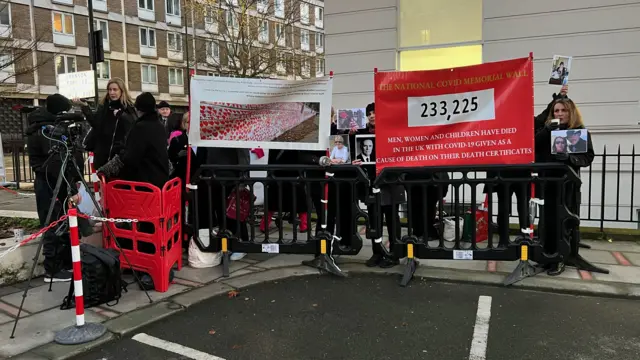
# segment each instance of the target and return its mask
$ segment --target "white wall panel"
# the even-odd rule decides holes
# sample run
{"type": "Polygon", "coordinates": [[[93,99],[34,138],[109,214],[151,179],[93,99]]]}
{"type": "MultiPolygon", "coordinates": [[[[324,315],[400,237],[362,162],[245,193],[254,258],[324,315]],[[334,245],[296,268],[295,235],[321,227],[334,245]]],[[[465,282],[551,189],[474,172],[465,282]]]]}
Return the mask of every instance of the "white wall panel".
{"type": "MultiPolygon", "coordinates": [[[[603,56],[574,58],[571,70],[569,84],[574,80],[613,79],[640,77],[640,54],[629,54],[627,55],[603,56]]],[[[551,70],[552,59],[538,60],[534,59],[534,77],[536,82],[548,82],[551,70]]]]}
{"type": "Polygon", "coordinates": [[[374,31],[360,32],[340,34],[327,33],[325,37],[326,41],[325,48],[325,54],[328,56],[336,54],[358,53],[359,52],[375,50],[395,50],[397,42],[396,30],[376,30],[374,31]]]}
{"type": "Polygon", "coordinates": [[[349,12],[354,12],[386,8],[396,8],[396,0],[329,0],[325,0],[325,15],[331,15],[349,12]]]}
{"type": "Polygon", "coordinates": [[[564,0],[560,1],[556,0],[539,0],[535,1],[517,0],[483,0],[483,6],[485,15],[485,19],[490,19],[498,17],[504,17],[527,14],[560,13],[569,10],[596,8],[601,8],[611,6],[629,4],[637,4],[638,0],[564,0]]]}
{"type": "Polygon", "coordinates": [[[377,67],[379,71],[395,71],[396,55],[395,50],[386,50],[382,51],[376,51],[355,53],[341,54],[331,56],[331,60],[327,62],[327,71],[334,71],[336,75],[343,74],[354,73],[372,71],[377,67]]]}
{"type": "Polygon", "coordinates": [[[576,34],[581,33],[625,29],[640,27],[640,3],[630,5],[601,8],[596,8],[568,11],[556,11],[534,15],[507,17],[495,19],[485,19],[483,30],[485,42],[502,39],[512,39],[547,36],[570,33],[576,34]]]}
{"type": "Polygon", "coordinates": [[[331,34],[340,34],[365,31],[380,30],[384,29],[396,31],[396,13],[395,8],[384,8],[357,12],[336,14],[327,17],[325,23],[325,29],[331,29],[331,34]]]}

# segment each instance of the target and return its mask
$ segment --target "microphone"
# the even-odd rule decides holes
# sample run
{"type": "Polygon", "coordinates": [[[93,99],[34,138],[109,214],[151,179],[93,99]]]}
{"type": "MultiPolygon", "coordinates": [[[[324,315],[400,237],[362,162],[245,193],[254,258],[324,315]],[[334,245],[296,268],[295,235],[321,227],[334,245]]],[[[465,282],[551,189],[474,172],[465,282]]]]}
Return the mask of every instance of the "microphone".
{"type": "Polygon", "coordinates": [[[331,165],[331,160],[330,158],[326,156],[322,156],[319,160],[319,165],[323,166],[327,166],[331,165]]]}

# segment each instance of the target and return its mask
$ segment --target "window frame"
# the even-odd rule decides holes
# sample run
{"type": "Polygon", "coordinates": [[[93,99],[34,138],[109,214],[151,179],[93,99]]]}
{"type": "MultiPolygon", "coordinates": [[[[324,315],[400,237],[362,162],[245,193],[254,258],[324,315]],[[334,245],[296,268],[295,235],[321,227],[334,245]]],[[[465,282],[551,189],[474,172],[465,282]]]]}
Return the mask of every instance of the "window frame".
{"type": "Polygon", "coordinates": [[[0,26],[8,27],[11,28],[12,24],[12,13],[11,4],[10,2],[6,2],[5,6],[2,10],[6,9],[8,18],[9,24],[4,24],[0,23],[0,26]]]}
{"type": "Polygon", "coordinates": [[[143,47],[148,48],[157,49],[157,33],[155,28],[154,28],[139,26],[139,47],[143,47]],[[145,30],[147,34],[147,45],[143,45],[142,42],[142,31],[145,30]],[[149,46],[150,32],[153,31],[153,35],[154,42],[153,40],[154,45],[153,46],[149,46]]]}
{"type": "Polygon", "coordinates": [[[315,35],[315,46],[316,48],[320,47],[324,48],[325,43],[324,38],[324,33],[320,32],[316,32],[315,35]],[[318,39],[321,39],[320,43],[322,44],[319,47],[318,43],[319,45],[318,39]]]}
{"type": "Polygon", "coordinates": [[[73,13],[69,14],[61,11],[51,11],[52,17],[52,29],[54,34],[62,35],[67,36],[75,36],[75,17],[73,13]],[[62,32],[60,32],[56,31],[55,26],[55,18],[56,14],[60,14],[61,18],[62,32]],[[72,29],[71,33],[66,33],[65,30],[66,26],[64,25],[66,24],[65,17],[68,17],[66,16],[70,16],[72,20],[71,25],[72,23],[72,29]]]}
{"type": "Polygon", "coordinates": [[[138,0],[138,4],[137,5],[138,9],[141,9],[151,11],[155,11],[155,7],[154,0],[138,0]],[[152,8],[145,7],[140,7],[140,1],[146,2],[145,3],[145,5],[150,5],[151,7],[152,8]]]}
{"type": "Polygon", "coordinates": [[[266,19],[259,19],[259,21],[258,38],[259,42],[264,43],[266,44],[270,42],[270,25],[268,20],[266,19]],[[264,23],[265,24],[267,25],[263,27],[264,23]]]}
{"type": "Polygon", "coordinates": [[[300,29],[300,46],[302,50],[302,45],[304,44],[307,46],[307,50],[311,49],[310,48],[310,31],[306,29],[300,29]],[[303,42],[303,39],[306,39],[306,43],[303,42]],[[305,36],[302,35],[305,34],[305,36]]]}
{"type": "Polygon", "coordinates": [[[300,3],[300,23],[302,24],[309,25],[310,23],[310,4],[303,1],[301,2],[300,3]],[[303,8],[306,7],[306,19],[303,15],[303,8]]]}
{"type": "Polygon", "coordinates": [[[169,67],[168,70],[168,80],[169,86],[184,86],[184,69],[175,67],[169,67]],[[174,78],[176,79],[180,79],[180,83],[173,83],[172,85],[171,78],[171,74],[172,70],[174,73],[174,78]],[[180,72],[180,76],[178,76],[178,72],[180,72]]]}
{"type": "Polygon", "coordinates": [[[152,64],[141,64],[141,84],[158,85],[157,66],[158,65],[152,64]],[[145,82],[144,77],[144,70],[143,70],[145,67],[150,68],[148,69],[153,68],[155,73],[155,82],[148,82],[150,81],[145,82]]]}
{"type": "Polygon", "coordinates": [[[171,16],[181,16],[181,1],[179,0],[165,0],[165,14],[171,16]],[[175,8],[173,13],[170,13],[168,8],[170,3],[175,8]],[[176,5],[176,1],[177,3],[177,8],[176,5]]]}
{"type": "Polygon", "coordinates": [[[209,56],[214,59],[220,59],[220,45],[214,40],[209,40],[211,41],[207,41],[206,46],[205,52],[206,52],[205,56],[209,56]],[[214,49],[217,49],[217,56],[215,53],[214,49]]]}
{"type": "Polygon", "coordinates": [[[104,59],[104,61],[100,63],[97,64],[97,69],[98,73],[97,76],[98,80],[109,80],[111,77],[111,67],[110,59],[104,59]],[[102,69],[105,65],[103,64],[107,64],[106,67],[108,72],[108,76],[107,77],[103,77],[104,74],[102,74],[102,69]]]}
{"type": "Polygon", "coordinates": [[[105,28],[107,32],[103,31],[102,35],[103,37],[103,41],[109,42],[109,24],[108,20],[100,18],[94,18],[94,30],[101,30],[103,29],[99,26],[101,22],[106,24],[105,28]]]}
{"type": "Polygon", "coordinates": [[[54,56],[54,66],[56,74],[56,82],[57,80],[57,76],[60,74],[66,74],[71,73],[78,72],[77,55],[59,54],[54,56]],[[57,63],[55,60],[59,57],[60,57],[64,59],[64,64],[65,72],[62,73],[58,72],[58,68],[57,63]],[[74,71],[68,71],[68,59],[73,57],[74,61],[74,71]]]}
{"type": "Polygon", "coordinates": [[[182,34],[177,32],[169,31],[167,31],[167,50],[176,53],[183,53],[183,43],[182,34]],[[176,46],[177,47],[179,47],[179,49],[172,49],[170,40],[169,40],[172,35],[173,35],[176,46]],[[179,42],[178,40],[179,37],[179,42]]]}

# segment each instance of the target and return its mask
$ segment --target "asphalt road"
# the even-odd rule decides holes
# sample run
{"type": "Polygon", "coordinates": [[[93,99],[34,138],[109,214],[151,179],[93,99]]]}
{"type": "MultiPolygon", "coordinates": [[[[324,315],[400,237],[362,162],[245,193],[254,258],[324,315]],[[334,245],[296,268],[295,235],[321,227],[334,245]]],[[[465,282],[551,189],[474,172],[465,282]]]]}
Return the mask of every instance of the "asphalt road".
{"type": "Polygon", "coordinates": [[[142,329],[132,337],[121,339],[77,357],[73,360],[134,360],[142,359],[165,360],[190,359],[261,360],[270,359],[287,360],[344,359],[355,360],[400,359],[466,360],[555,360],[640,360],[640,305],[637,301],[565,295],[481,286],[429,282],[415,279],[408,288],[399,288],[395,277],[369,276],[354,276],[344,279],[321,276],[296,278],[254,286],[243,291],[235,298],[217,297],[142,329]],[[150,345],[160,338],[160,347],[173,349],[175,353],[150,345]],[[480,357],[469,357],[472,352],[480,357]]]}

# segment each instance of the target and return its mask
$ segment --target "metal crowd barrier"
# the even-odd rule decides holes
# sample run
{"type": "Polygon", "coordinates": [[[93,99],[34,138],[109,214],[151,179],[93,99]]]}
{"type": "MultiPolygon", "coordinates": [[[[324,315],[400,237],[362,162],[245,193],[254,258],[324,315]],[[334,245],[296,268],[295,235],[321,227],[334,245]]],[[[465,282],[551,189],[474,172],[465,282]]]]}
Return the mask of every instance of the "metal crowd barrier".
{"type": "MultiPolygon", "coordinates": [[[[419,259],[436,259],[518,261],[516,269],[505,279],[504,284],[509,285],[543,271],[543,265],[562,261],[579,269],[607,273],[584,260],[579,254],[579,194],[572,196],[581,185],[580,177],[572,168],[561,164],[532,164],[528,165],[455,167],[455,171],[464,175],[459,178],[442,178],[433,174],[453,171],[452,167],[412,168],[388,168],[383,170],[371,185],[361,167],[348,165],[327,167],[299,165],[203,165],[195,174],[189,201],[193,203],[193,237],[201,252],[223,252],[223,276],[229,276],[229,256],[231,252],[253,253],[316,254],[316,260],[304,263],[340,276],[345,276],[332,259],[332,255],[357,255],[361,249],[363,240],[356,227],[361,218],[367,226],[366,237],[381,243],[385,224],[381,216],[385,189],[398,185],[406,189],[407,233],[390,238],[390,251],[408,259],[400,285],[406,286],[414,275],[419,259]],[[536,195],[526,210],[529,227],[521,230],[522,234],[512,239],[508,237],[509,220],[501,221],[497,230],[487,223],[484,241],[478,242],[476,213],[480,210],[477,204],[463,205],[456,189],[469,185],[474,199],[482,186],[489,192],[506,192],[514,184],[529,199],[529,189],[535,188],[536,195]],[[259,221],[253,199],[243,198],[242,192],[251,193],[256,182],[264,184],[264,200],[265,216],[269,216],[267,209],[275,209],[277,222],[282,223],[285,218],[283,208],[291,207],[293,231],[289,239],[281,224],[277,233],[262,233],[257,228],[259,221]],[[442,214],[445,188],[454,193],[449,215],[454,225],[454,240],[444,241],[444,219],[438,219],[438,238],[414,235],[415,222],[428,225],[426,203],[437,204],[436,214],[442,214]],[[298,234],[299,221],[295,216],[299,192],[293,189],[302,189],[307,210],[307,231],[298,234]],[[333,203],[336,231],[329,229],[325,209],[318,209],[319,200],[324,205],[333,203]],[[340,226],[348,226],[353,234],[348,246],[341,245],[340,226]],[[363,197],[366,204],[378,210],[369,215],[357,205],[363,197]],[[200,228],[207,228],[210,240],[207,245],[197,236],[200,228]],[[549,186],[555,188],[555,197],[548,199],[539,199],[549,186]],[[545,251],[545,242],[557,242],[557,250],[551,254],[545,251]],[[338,220],[343,211],[348,211],[349,225],[341,224],[338,220]],[[486,179],[468,175],[476,172],[486,172],[494,174],[486,179]],[[311,215],[315,212],[322,227],[314,229],[311,215]],[[269,189],[279,188],[277,199],[269,199],[269,189]],[[535,232],[532,225],[539,209],[541,219],[535,232]],[[554,210],[556,217],[545,218],[545,208],[554,210]],[[252,171],[268,173],[263,177],[250,177],[252,171]],[[421,207],[418,218],[412,213],[421,207]],[[514,172],[523,175],[514,178],[514,172]],[[494,239],[495,233],[503,235],[494,239]],[[460,226],[465,221],[465,230],[460,226]]],[[[496,210],[492,202],[488,202],[485,219],[491,219],[496,210]]],[[[392,219],[399,219],[400,204],[392,203],[392,219]]],[[[510,204],[512,196],[501,196],[510,204]]]]}
{"type": "Polygon", "coordinates": [[[350,227],[355,230],[360,219],[368,220],[368,215],[357,206],[357,191],[369,191],[369,181],[362,169],[357,166],[346,165],[327,168],[309,165],[203,165],[198,169],[190,186],[190,200],[194,205],[192,232],[197,245],[202,252],[222,252],[223,277],[229,276],[229,256],[231,252],[250,253],[310,254],[318,256],[311,265],[340,276],[344,276],[333,260],[332,255],[357,255],[362,248],[363,240],[358,231],[354,231],[347,247],[340,244],[340,226],[346,226],[336,220],[336,233],[327,228],[327,207],[331,208],[333,203],[335,219],[340,218],[342,212],[349,211],[350,227]],[[276,234],[271,234],[268,229],[264,234],[256,229],[259,221],[253,200],[244,203],[246,215],[243,215],[243,189],[250,189],[251,194],[255,183],[262,183],[264,187],[264,212],[266,218],[271,203],[275,202],[276,223],[280,225],[276,234]],[[299,235],[299,220],[295,217],[298,192],[292,190],[304,188],[307,218],[307,230],[299,235]],[[291,238],[286,236],[282,225],[285,219],[283,210],[284,206],[292,207],[293,231],[291,238]],[[202,229],[203,216],[209,233],[209,244],[204,244],[197,233],[202,229]],[[279,195],[277,199],[269,199],[269,188],[277,187],[279,195]],[[314,211],[321,226],[315,230],[311,219],[314,211]],[[252,171],[268,173],[266,177],[250,177],[252,171]],[[314,203],[325,204],[325,209],[314,209],[314,203]],[[351,208],[339,206],[350,202],[351,208]],[[292,183],[294,188],[282,189],[286,183],[288,188],[292,183]],[[312,199],[312,193],[321,198],[312,199]],[[275,175],[284,172],[286,176],[275,175]]]}

